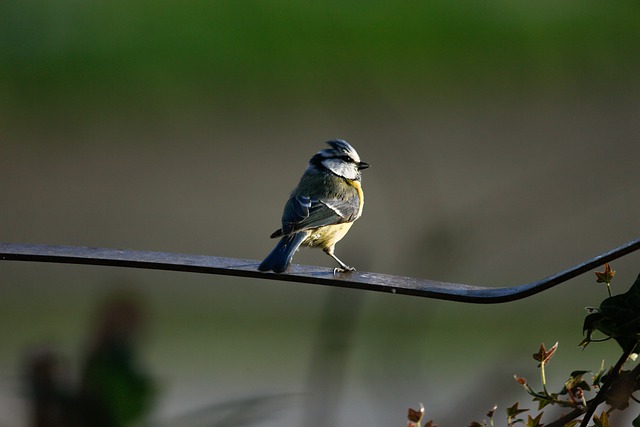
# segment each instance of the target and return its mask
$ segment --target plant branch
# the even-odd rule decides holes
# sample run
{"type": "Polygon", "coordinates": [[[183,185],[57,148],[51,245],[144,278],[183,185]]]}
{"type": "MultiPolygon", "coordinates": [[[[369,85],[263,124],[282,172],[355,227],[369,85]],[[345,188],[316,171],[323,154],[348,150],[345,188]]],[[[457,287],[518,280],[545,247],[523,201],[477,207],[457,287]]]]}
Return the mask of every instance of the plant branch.
{"type": "MultiPolygon", "coordinates": [[[[636,346],[634,346],[624,352],[614,367],[609,373],[606,380],[597,395],[591,400],[587,406],[585,414],[579,427],[587,427],[588,424],[595,411],[600,404],[606,400],[607,393],[610,391],[612,386],[618,378],[623,366],[634,351],[636,346]]],[[[638,367],[633,369],[635,372],[638,367]]]]}

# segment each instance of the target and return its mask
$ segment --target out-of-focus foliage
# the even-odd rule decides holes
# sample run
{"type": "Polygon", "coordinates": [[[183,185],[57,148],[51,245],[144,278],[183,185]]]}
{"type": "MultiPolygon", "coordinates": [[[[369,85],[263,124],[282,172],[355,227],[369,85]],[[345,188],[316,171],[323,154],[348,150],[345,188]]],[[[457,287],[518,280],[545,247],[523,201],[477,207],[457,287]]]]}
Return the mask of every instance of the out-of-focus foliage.
{"type": "Polygon", "coordinates": [[[364,81],[415,96],[450,96],[453,86],[460,95],[490,85],[512,89],[523,83],[551,90],[579,87],[582,83],[616,81],[623,87],[637,76],[640,54],[640,24],[638,3],[564,2],[413,2],[374,2],[214,1],[173,2],[169,1],[116,1],[106,2],[6,0],[0,7],[0,87],[4,104],[34,104],[49,99],[66,102],[112,100],[122,96],[151,103],[159,99],[197,99],[227,102],[238,97],[268,99],[276,95],[297,98],[346,96],[364,81]]]}

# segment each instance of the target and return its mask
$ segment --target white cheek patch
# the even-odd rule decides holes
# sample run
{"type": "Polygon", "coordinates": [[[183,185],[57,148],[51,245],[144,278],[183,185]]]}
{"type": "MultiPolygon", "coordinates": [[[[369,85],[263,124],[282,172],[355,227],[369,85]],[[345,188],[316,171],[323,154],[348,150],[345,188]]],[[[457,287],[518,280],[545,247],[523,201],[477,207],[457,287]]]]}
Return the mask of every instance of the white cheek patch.
{"type": "Polygon", "coordinates": [[[325,159],[321,162],[325,167],[337,175],[344,177],[348,179],[355,180],[358,176],[358,171],[356,166],[354,163],[348,162],[333,158],[325,159]]]}

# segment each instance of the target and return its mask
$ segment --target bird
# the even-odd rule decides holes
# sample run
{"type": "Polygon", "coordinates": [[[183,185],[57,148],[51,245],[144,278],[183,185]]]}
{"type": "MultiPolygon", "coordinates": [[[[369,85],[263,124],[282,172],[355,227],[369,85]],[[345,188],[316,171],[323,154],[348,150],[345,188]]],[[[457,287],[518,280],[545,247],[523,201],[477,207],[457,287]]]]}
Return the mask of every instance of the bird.
{"type": "Polygon", "coordinates": [[[354,148],[346,141],[339,139],[326,141],[330,148],[324,149],[312,156],[297,186],[291,193],[285,205],[281,221],[281,228],[271,234],[270,238],[280,238],[279,242],[259,266],[257,270],[281,273],[288,269],[295,253],[301,246],[321,249],[340,265],[334,269],[334,274],[356,270],[340,260],[335,254],[335,246],[347,233],[353,224],[362,214],[364,202],[364,195],[361,183],[361,171],[371,165],[362,161],[354,148]]]}

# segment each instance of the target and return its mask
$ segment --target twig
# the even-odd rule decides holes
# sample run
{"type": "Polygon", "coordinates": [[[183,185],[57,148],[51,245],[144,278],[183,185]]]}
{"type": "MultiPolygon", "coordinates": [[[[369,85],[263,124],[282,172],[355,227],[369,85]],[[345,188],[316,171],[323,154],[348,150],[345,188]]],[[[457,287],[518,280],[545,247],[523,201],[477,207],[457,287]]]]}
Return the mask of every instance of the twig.
{"type": "Polygon", "coordinates": [[[602,386],[597,395],[591,400],[587,406],[585,414],[579,427],[587,427],[588,424],[598,406],[606,400],[607,393],[610,391],[612,386],[618,378],[623,366],[634,351],[636,346],[633,346],[629,349],[624,351],[624,352],[614,367],[610,372],[605,382],[602,386]]]}

